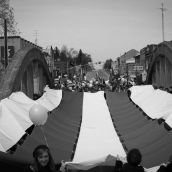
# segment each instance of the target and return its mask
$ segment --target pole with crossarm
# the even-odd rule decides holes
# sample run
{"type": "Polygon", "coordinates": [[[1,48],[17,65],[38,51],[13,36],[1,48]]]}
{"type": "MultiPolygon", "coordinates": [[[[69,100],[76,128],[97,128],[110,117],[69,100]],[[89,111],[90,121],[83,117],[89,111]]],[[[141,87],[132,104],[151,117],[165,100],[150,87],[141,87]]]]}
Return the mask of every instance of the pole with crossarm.
{"type": "Polygon", "coordinates": [[[164,7],[163,2],[161,5],[160,11],[161,9],[162,17],[162,39],[164,43],[165,39],[165,35],[164,22],[164,12],[168,10],[165,8],[164,7]]]}

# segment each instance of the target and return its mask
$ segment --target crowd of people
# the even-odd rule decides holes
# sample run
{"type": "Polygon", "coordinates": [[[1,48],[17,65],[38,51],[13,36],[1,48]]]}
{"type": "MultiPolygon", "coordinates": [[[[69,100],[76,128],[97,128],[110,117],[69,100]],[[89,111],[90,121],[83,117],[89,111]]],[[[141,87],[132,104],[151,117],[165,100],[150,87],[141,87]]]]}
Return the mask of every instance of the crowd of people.
{"type": "MultiPolygon", "coordinates": [[[[125,75],[121,75],[121,76],[117,74],[109,77],[109,80],[99,77],[95,78],[87,79],[86,75],[83,75],[82,77],[75,75],[71,77],[72,76],[65,75],[61,76],[60,74],[57,78],[54,79],[54,88],[57,89],[61,89],[66,91],[70,91],[75,92],[73,91],[82,92],[93,92],[102,91],[121,92],[127,92],[130,87],[137,85],[143,85],[146,83],[142,82],[138,82],[137,83],[136,78],[132,78],[128,77],[125,75]]],[[[167,92],[171,94],[172,94],[172,86],[168,88],[164,88],[163,86],[159,86],[153,85],[154,89],[159,89],[167,92]]]]}
{"type": "MultiPolygon", "coordinates": [[[[53,159],[52,154],[51,156],[50,149],[45,145],[39,145],[34,149],[33,154],[33,163],[28,165],[25,170],[25,172],[67,172],[68,170],[68,169],[64,161],[60,161],[62,162],[56,164],[53,159]]],[[[117,159],[115,164],[114,165],[114,172],[145,172],[145,170],[143,166],[141,165],[142,159],[142,155],[139,149],[134,148],[129,151],[126,158],[127,161],[126,162],[120,161],[122,160],[117,159]]],[[[157,172],[171,172],[172,170],[172,159],[169,159],[169,162],[166,164],[161,165],[158,169],[157,172]]]]}
{"type": "Polygon", "coordinates": [[[119,92],[123,91],[127,91],[131,86],[136,85],[134,81],[134,79],[128,79],[126,78],[128,77],[124,76],[115,75],[109,78],[109,80],[105,80],[105,79],[99,77],[97,78],[93,78],[89,80],[87,80],[86,76],[81,77],[83,78],[78,77],[75,75],[72,77],[68,78],[67,74],[62,77],[60,76],[56,78],[55,77],[54,84],[56,89],[69,90],[67,91],[89,92],[106,91],[119,92]]]}

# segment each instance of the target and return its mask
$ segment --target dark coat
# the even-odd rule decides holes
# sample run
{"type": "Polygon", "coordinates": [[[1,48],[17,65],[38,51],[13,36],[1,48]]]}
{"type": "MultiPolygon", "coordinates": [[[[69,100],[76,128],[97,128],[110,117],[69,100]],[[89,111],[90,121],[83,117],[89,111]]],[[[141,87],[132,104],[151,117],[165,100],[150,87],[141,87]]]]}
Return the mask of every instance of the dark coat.
{"type": "Polygon", "coordinates": [[[141,166],[134,166],[127,163],[125,164],[124,164],[122,168],[122,172],[144,172],[144,168],[141,166]]]}
{"type": "MultiPolygon", "coordinates": [[[[58,163],[56,166],[56,167],[55,171],[53,171],[49,169],[46,167],[40,169],[39,172],[59,172],[60,171],[60,167],[58,163]]],[[[26,166],[26,168],[24,170],[24,172],[35,172],[34,168],[30,165],[26,166]]]]}

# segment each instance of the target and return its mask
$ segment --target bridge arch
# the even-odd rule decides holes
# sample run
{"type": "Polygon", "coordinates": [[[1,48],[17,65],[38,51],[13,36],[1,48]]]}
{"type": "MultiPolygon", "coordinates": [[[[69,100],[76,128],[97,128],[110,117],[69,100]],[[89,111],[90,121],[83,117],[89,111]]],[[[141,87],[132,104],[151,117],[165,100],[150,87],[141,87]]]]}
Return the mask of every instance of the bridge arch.
{"type": "Polygon", "coordinates": [[[154,86],[168,88],[172,86],[172,42],[164,42],[160,44],[159,44],[153,54],[153,59],[150,66],[147,77],[147,79],[146,83],[149,84],[156,85],[154,86]]]}
{"type": "Polygon", "coordinates": [[[49,85],[51,87],[53,82],[49,71],[48,66],[42,52],[39,49],[30,47],[26,47],[22,49],[21,49],[17,52],[13,56],[12,60],[7,67],[4,74],[3,75],[0,82],[0,99],[7,97],[13,92],[19,91],[23,91],[28,97],[33,98],[35,94],[41,95],[45,86],[45,85],[49,85]]]}

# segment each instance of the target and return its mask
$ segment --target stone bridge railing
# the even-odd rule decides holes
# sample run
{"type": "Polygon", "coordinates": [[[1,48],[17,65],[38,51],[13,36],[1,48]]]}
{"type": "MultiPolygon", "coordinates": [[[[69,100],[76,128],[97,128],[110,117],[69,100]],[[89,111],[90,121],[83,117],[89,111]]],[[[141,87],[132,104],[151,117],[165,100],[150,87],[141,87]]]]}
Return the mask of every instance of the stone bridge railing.
{"type": "Polygon", "coordinates": [[[7,67],[1,79],[0,84],[0,99],[7,97],[13,92],[19,91],[23,91],[26,95],[33,99],[35,94],[36,95],[41,95],[45,86],[45,85],[49,85],[51,87],[53,82],[45,59],[42,52],[39,49],[35,48],[28,47],[21,49],[13,56],[12,60],[8,66],[7,67]]]}
{"type": "Polygon", "coordinates": [[[159,44],[153,54],[153,59],[148,72],[147,79],[147,84],[151,84],[157,86],[157,87],[161,87],[168,88],[172,86],[172,41],[170,42],[164,42],[159,44]]]}

